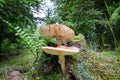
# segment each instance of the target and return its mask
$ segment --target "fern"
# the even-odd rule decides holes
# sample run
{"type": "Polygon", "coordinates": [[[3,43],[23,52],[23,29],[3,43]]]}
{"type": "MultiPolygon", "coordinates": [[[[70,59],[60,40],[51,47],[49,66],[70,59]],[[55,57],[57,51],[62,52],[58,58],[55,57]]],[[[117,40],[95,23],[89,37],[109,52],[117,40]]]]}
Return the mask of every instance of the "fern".
{"type": "Polygon", "coordinates": [[[45,41],[46,40],[42,39],[41,35],[40,35],[38,30],[35,29],[34,31],[30,33],[30,30],[26,28],[25,29],[21,29],[18,25],[15,29],[17,31],[16,35],[20,36],[25,42],[28,46],[30,50],[37,55],[37,58],[39,54],[36,54],[37,53],[42,53],[41,47],[46,45],[45,41]]]}

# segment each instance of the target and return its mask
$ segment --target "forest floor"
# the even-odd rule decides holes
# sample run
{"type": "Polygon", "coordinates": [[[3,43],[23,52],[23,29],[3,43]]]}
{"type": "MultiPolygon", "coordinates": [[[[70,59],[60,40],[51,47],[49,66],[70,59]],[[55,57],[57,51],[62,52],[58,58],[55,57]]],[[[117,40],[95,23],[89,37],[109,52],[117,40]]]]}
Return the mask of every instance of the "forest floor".
{"type": "Polygon", "coordinates": [[[29,70],[31,67],[35,59],[34,55],[29,51],[25,51],[24,53],[22,52],[21,54],[9,57],[6,59],[2,59],[0,62],[0,80],[8,80],[6,78],[9,72],[16,71],[21,71],[19,72],[24,73],[28,71],[29,71],[29,70]]]}
{"type": "MultiPolygon", "coordinates": [[[[82,56],[86,58],[86,61],[90,72],[93,77],[97,80],[120,80],[120,74],[119,76],[120,72],[120,53],[116,53],[113,51],[105,51],[103,52],[90,52],[86,54],[82,54],[82,56]]],[[[28,71],[31,67],[35,59],[34,55],[33,54],[29,52],[25,52],[25,54],[21,54],[17,56],[11,57],[8,59],[7,59],[0,61],[0,80],[6,80],[5,78],[8,72],[13,71],[21,71],[19,72],[24,73],[28,71]]]]}
{"type": "MultiPolygon", "coordinates": [[[[87,57],[86,61],[88,61],[89,70],[93,77],[97,80],[120,80],[120,52],[117,53],[113,51],[106,51],[102,52],[91,52],[91,53],[86,55],[87,57]]],[[[83,56],[85,56],[84,54],[83,56]]]]}

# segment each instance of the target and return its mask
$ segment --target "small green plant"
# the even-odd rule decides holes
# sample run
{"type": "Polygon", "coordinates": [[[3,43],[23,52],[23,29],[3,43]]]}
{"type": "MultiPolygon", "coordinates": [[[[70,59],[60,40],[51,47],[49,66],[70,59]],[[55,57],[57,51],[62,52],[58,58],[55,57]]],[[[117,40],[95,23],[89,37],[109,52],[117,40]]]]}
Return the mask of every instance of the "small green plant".
{"type": "Polygon", "coordinates": [[[35,56],[36,54],[38,58],[39,53],[38,55],[39,51],[42,55],[41,47],[46,45],[46,40],[41,37],[41,35],[40,35],[38,30],[36,29],[35,29],[32,31],[30,31],[29,27],[31,26],[28,26],[28,28],[23,28],[23,29],[18,26],[14,29],[17,31],[16,35],[19,35],[27,45],[26,47],[28,47],[34,54],[35,52],[35,56]]]}
{"type": "MultiPolygon", "coordinates": [[[[107,20],[108,27],[111,32],[113,39],[115,48],[116,50],[118,46],[118,42],[117,37],[115,37],[119,35],[117,34],[116,36],[115,32],[114,27],[113,27],[116,23],[116,26],[118,21],[119,23],[120,17],[119,15],[120,7],[116,7],[118,8],[114,9],[113,13],[111,12],[110,11],[110,5],[109,7],[106,1],[107,0],[104,0],[105,5],[110,18],[107,18],[107,15],[106,18],[108,21],[107,20]]],[[[112,10],[111,9],[111,11],[112,11],[112,10]]],[[[117,30],[116,31],[117,33],[117,30]]]]}

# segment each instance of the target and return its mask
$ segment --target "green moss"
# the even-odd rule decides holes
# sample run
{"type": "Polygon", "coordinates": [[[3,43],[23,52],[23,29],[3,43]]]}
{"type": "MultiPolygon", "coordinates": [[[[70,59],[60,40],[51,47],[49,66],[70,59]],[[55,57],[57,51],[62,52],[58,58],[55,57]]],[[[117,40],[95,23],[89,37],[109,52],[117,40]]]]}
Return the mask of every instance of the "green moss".
{"type": "Polygon", "coordinates": [[[120,61],[119,54],[115,54],[117,53],[114,51],[107,51],[105,52],[99,52],[98,54],[98,52],[86,54],[87,59],[86,62],[87,60],[89,64],[88,64],[90,72],[93,76],[94,78],[98,80],[98,79],[103,80],[119,80],[120,78],[119,74],[120,74],[119,70],[120,66],[119,63],[120,65],[120,61]]]}
{"type": "Polygon", "coordinates": [[[98,54],[102,57],[107,57],[112,58],[116,58],[120,59],[120,52],[112,51],[103,51],[105,52],[101,52],[98,54]]]}

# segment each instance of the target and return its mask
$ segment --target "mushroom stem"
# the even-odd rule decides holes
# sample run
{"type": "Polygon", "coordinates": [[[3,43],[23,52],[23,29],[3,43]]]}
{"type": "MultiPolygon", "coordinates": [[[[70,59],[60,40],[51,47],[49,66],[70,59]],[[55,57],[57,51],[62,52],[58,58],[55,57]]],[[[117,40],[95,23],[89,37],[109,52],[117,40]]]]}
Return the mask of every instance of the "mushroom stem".
{"type": "Polygon", "coordinates": [[[64,55],[59,55],[59,63],[61,66],[62,72],[65,77],[65,59],[64,55]]]}
{"type": "Polygon", "coordinates": [[[58,47],[62,46],[62,42],[60,38],[61,37],[57,37],[57,45],[58,47]]]}

